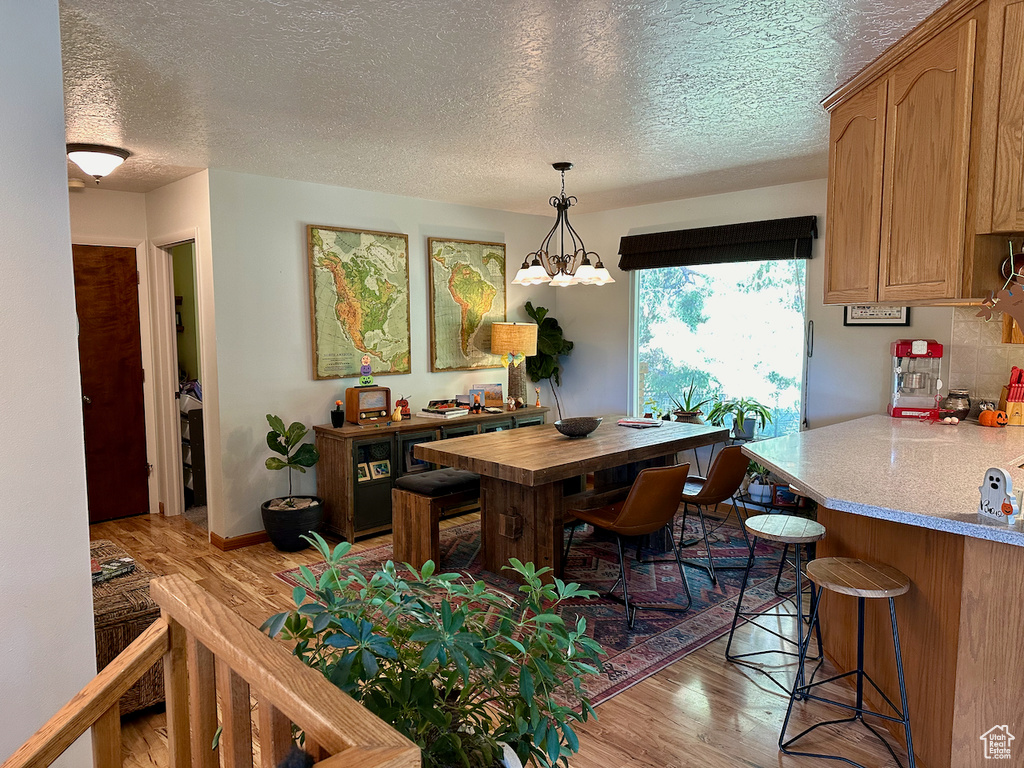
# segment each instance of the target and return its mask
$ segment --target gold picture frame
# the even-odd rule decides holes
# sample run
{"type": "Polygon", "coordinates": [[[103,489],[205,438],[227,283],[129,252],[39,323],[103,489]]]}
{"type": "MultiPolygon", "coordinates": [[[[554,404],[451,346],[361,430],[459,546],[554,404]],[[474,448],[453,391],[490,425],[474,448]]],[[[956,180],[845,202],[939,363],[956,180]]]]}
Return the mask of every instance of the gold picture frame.
{"type": "Polygon", "coordinates": [[[500,356],[490,354],[490,324],[506,320],[507,304],[506,261],[506,247],[504,243],[431,237],[427,240],[430,354],[430,371],[435,372],[501,368],[500,356]],[[480,298],[476,307],[468,306],[453,286],[454,280],[462,280],[485,295],[493,290],[490,301],[485,308],[480,298]],[[457,274],[452,267],[460,264],[457,274]]]}
{"type": "Polygon", "coordinates": [[[369,357],[372,376],[411,373],[411,328],[410,324],[408,234],[316,225],[307,225],[307,244],[313,377],[317,380],[360,377],[363,357],[369,357]]]}

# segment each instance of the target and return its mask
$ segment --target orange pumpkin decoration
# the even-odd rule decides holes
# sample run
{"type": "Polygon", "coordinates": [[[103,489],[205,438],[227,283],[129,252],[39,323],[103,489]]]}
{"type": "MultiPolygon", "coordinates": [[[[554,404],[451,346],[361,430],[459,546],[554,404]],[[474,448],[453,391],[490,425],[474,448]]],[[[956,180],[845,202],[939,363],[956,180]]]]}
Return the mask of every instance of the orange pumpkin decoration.
{"type": "Polygon", "coordinates": [[[994,427],[1005,427],[1008,422],[1008,418],[1006,412],[1001,410],[984,410],[979,415],[979,424],[983,426],[994,427]]]}

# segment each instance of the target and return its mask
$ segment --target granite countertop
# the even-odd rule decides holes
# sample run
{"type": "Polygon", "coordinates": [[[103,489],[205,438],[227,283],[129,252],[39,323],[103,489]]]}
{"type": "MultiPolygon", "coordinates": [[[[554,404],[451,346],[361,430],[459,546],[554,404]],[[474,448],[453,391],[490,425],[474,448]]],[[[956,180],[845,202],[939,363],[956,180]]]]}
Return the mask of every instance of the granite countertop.
{"type": "Polygon", "coordinates": [[[995,541],[1024,546],[1024,513],[1013,527],[980,520],[978,514],[979,490],[985,470],[995,466],[1009,472],[1016,490],[1024,487],[1024,427],[988,428],[969,421],[953,426],[876,415],[796,434],[743,445],[745,453],[798,487],[807,495],[830,509],[995,541]]]}

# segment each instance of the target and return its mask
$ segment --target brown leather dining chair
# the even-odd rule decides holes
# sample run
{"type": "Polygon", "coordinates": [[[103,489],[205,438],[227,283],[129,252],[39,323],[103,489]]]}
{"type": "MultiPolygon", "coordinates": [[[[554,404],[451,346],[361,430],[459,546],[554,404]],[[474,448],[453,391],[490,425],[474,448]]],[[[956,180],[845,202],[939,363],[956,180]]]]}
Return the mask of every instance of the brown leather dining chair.
{"type": "Polygon", "coordinates": [[[620,577],[605,596],[615,600],[620,600],[613,593],[621,581],[623,598],[619,601],[625,605],[628,629],[633,629],[637,609],[650,609],[681,612],[689,610],[692,600],[673,533],[670,528],[668,538],[672,544],[682,586],[686,596],[686,606],[630,604],[628,589],[628,571],[624,554],[623,537],[638,537],[653,533],[672,525],[689,470],[689,464],[670,467],[643,469],[637,476],[627,496],[623,501],[593,510],[572,510],[577,521],[571,529],[563,560],[566,561],[577,526],[581,521],[615,534],[617,544],[620,572],[620,577]]]}
{"type": "Polygon", "coordinates": [[[714,560],[711,553],[706,520],[703,512],[704,508],[711,508],[732,498],[732,507],[730,512],[735,511],[744,537],[749,548],[750,543],[743,520],[733,498],[740,486],[749,465],[749,458],[742,453],[741,445],[724,447],[715,457],[709,469],[706,477],[689,476],[680,498],[683,504],[683,526],[679,548],[685,548],[697,543],[699,539],[684,541],[686,517],[691,507],[696,510],[707,555],[707,564],[684,559],[685,564],[701,568],[708,572],[712,585],[717,584],[714,560]]]}

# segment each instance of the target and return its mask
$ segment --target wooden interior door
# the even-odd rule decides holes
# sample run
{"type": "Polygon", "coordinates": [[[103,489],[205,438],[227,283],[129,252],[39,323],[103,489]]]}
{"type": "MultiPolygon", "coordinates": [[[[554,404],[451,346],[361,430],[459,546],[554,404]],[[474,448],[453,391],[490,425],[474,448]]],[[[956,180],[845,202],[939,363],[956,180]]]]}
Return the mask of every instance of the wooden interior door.
{"type": "Polygon", "coordinates": [[[830,121],[828,204],[826,235],[825,303],[848,304],[873,302],[877,300],[879,265],[879,247],[887,88],[887,80],[866,89],[833,110],[830,121]]]}
{"type": "Polygon", "coordinates": [[[976,20],[970,19],[942,32],[894,68],[889,80],[889,101],[886,125],[887,139],[884,171],[879,301],[955,298],[959,296],[966,214],[966,197],[975,56],[976,20]]]}
{"type": "Polygon", "coordinates": [[[79,326],[79,348],[82,390],[88,501],[90,523],[149,512],[149,506],[142,363],[136,252],[133,248],[73,245],[76,304],[79,326]]]}

